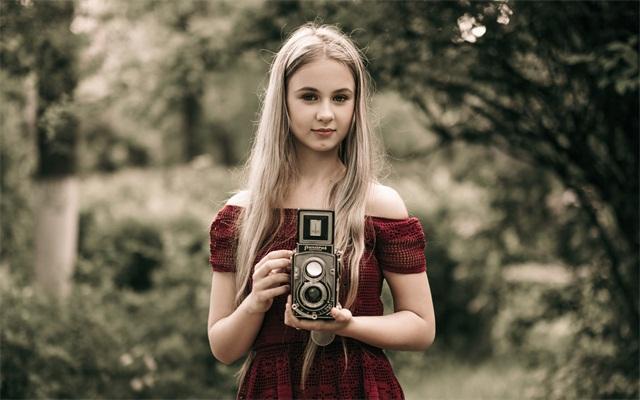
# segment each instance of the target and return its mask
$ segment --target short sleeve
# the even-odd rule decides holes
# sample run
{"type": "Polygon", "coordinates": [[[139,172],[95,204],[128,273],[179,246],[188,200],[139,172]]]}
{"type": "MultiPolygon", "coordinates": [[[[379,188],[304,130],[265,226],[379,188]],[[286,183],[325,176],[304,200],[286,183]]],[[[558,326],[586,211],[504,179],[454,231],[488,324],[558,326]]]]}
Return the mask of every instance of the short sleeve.
{"type": "Polygon", "coordinates": [[[237,221],[240,209],[236,207],[226,205],[216,215],[210,227],[210,255],[209,262],[212,269],[217,272],[235,272],[237,237],[237,221]]]}
{"type": "Polygon", "coordinates": [[[426,243],[425,236],[419,220],[414,217],[398,220],[375,217],[372,219],[376,234],[375,247],[375,254],[381,269],[391,272],[398,273],[420,273],[426,271],[426,261],[424,251],[426,243]]]}

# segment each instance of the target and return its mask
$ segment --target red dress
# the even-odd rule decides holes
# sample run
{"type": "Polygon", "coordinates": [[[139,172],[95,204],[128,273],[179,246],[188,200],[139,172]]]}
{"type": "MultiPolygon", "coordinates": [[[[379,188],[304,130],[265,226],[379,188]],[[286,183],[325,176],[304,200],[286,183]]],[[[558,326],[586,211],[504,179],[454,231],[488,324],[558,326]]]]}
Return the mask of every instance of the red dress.
{"type": "MultiPolygon", "coordinates": [[[[318,348],[304,390],[299,386],[304,350],[309,335],[309,331],[299,330],[284,325],[284,313],[287,295],[283,295],[276,298],[264,317],[263,324],[252,347],[255,356],[238,393],[239,399],[287,399],[292,398],[387,399],[404,398],[403,393],[390,364],[382,349],[348,338],[337,337],[331,345],[318,348]],[[346,368],[342,340],[346,342],[348,355],[346,368]]],[[[351,308],[353,316],[378,316],[383,314],[383,305],[380,297],[384,270],[399,273],[423,273],[427,270],[424,253],[425,239],[421,225],[417,217],[398,220],[367,216],[365,227],[365,251],[360,266],[360,274],[357,301],[351,308]]],[[[242,209],[237,206],[227,205],[219,211],[211,225],[210,236],[210,264],[215,272],[235,272],[236,221],[242,209]]],[[[294,249],[296,243],[297,209],[280,209],[284,216],[284,223],[275,235],[271,249],[261,249],[255,263],[271,250],[284,249],[294,249]]],[[[346,293],[344,285],[340,290],[343,297],[346,293]]]]}

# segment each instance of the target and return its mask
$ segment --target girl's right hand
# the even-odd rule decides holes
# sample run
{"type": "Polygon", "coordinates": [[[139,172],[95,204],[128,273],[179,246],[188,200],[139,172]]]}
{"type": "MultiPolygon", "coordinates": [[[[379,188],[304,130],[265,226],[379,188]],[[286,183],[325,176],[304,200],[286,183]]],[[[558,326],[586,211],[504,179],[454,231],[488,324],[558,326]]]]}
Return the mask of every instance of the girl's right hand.
{"type": "Polygon", "coordinates": [[[276,250],[269,253],[262,258],[254,268],[252,290],[246,299],[249,313],[264,313],[269,310],[275,297],[289,292],[290,270],[291,256],[293,252],[289,250],[276,250]]]}

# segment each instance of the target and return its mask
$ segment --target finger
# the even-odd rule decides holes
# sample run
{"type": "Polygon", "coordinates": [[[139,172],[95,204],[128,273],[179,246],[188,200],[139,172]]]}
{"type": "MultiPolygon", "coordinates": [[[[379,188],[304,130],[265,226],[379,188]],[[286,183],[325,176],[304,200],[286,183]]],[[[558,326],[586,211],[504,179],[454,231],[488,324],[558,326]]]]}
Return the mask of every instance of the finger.
{"type": "Polygon", "coordinates": [[[290,265],[290,259],[279,258],[281,259],[274,259],[265,261],[262,265],[256,267],[253,275],[253,279],[256,280],[261,278],[269,274],[272,270],[285,268],[290,265]]]}
{"type": "Polygon", "coordinates": [[[303,329],[307,329],[302,327],[303,320],[301,320],[297,317],[292,308],[292,297],[291,293],[288,297],[287,303],[285,307],[285,324],[298,330],[303,329]]]}
{"type": "Polygon", "coordinates": [[[282,258],[290,258],[293,253],[293,251],[289,250],[275,250],[277,251],[272,251],[268,253],[255,265],[254,270],[257,270],[261,268],[263,264],[270,260],[282,258]]]}
{"type": "Polygon", "coordinates": [[[292,296],[289,294],[287,303],[285,307],[285,324],[292,327],[296,328],[298,330],[302,329],[305,330],[325,330],[329,323],[326,321],[314,321],[302,319],[299,319],[292,309],[292,296]]]}
{"type": "Polygon", "coordinates": [[[270,270],[273,272],[279,272],[290,273],[291,271],[291,262],[290,258],[284,267],[283,267],[272,269],[270,270]]]}
{"type": "Polygon", "coordinates": [[[287,269],[291,262],[292,261],[288,258],[278,258],[280,259],[275,259],[269,260],[264,263],[262,267],[262,269],[270,272],[271,271],[281,269],[287,269]]]}
{"type": "Polygon", "coordinates": [[[285,306],[284,321],[285,325],[293,327],[297,329],[300,329],[295,325],[296,320],[295,316],[293,314],[291,306],[292,302],[292,297],[290,293],[287,298],[287,302],[285,306]]]}
{"type": "Polygon", "coordinates": [[[268,274],[283,273],[290,274],[291,270],[290,266],[290,262],[289,265],[288,265],[284,267],[272,269],[270,271],[268,274]]]}
{"type": "Polygon", "coordinates": [[[333,324],[327,321],[320,321],[304,320],[296,319],[296,325],[298,328],[310,331],[325,331],[329,330],[329,331],[333,330],[333,324]]]}
{"type": "Polygon", "coordinates": [[[347,309],[340,309],[336,307],[333,307],[330,313],[336,322],[348,322],[352,317],[352,316],[351,312],[347,309]]]}
{"type": "Polygon", "coordinates": [[[270,288],[277,286],[281,286],[284,283],[288,283],[290,280],[290,275],[287,273],[278,273],[274,274],[271,274],[257,281],[253,285],[254,290],[262,290],[270,288]]]}
{"type": "Polygon", "coordinates": [[[277,251],[272,251],[268,253],[263,257],[261,261],[267,261],[277,259],[286,258],[290,258],[294,252],[290,250],[275,250],[277,251]]]}
{"type": "Polygon", "coordinates": [[[289,285],[283,285],[281,286],[280,286],[262,291],[264,298],[268,298],[270,299],[285,294],[289,292],[289,285]]]}

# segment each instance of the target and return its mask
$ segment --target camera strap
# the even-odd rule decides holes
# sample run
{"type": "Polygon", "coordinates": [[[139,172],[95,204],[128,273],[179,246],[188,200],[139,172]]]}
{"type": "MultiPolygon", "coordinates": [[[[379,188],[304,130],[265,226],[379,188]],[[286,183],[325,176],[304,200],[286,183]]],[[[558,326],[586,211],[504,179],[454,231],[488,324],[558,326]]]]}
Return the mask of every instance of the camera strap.
{"type": "Polygon", "coordinates": [[[323,347],[328,345],[333,342],[333,341],[335,337],[335,333],[331,332],[317,331],[311,331],[311,338],[313,342],[319,346],[323,347]]]}

